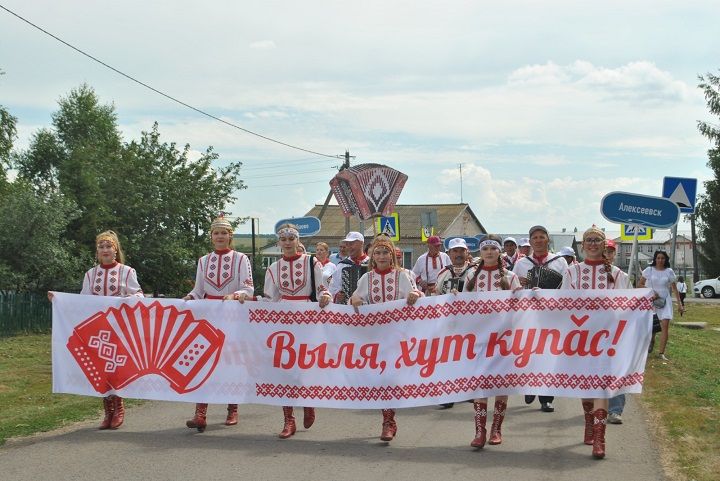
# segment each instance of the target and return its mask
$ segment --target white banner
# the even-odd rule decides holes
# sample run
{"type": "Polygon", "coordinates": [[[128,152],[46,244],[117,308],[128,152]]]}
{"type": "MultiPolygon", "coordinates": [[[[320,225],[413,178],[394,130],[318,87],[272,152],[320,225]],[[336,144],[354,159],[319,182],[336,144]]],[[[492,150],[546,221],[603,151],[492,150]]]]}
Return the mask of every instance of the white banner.
{"type": "Polygon", "coordinates": [[[627,290],[539,291],[472,293],[422,298],[412,308],[403,301],[361,307],[358,314],[349,306],[332,305],[320,310],[315,303],[289,302],[284,303],[122,298],[56,293],[53,302],[53,392],[103,396],[115,393],[124,397],[176,401],[222,403],[252,403],[342,408],[378,408],[423,406],[502,394],[536,394],[591,398],[641,392],[651,326],[650,289],[627,290]]]}

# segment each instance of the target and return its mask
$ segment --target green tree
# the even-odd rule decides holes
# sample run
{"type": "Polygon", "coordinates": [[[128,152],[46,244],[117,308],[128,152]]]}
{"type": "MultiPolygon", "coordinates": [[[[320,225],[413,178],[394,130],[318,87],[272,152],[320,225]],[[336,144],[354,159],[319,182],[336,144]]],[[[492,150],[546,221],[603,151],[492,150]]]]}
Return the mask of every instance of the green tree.
{"type": "Polygon", "coordinates": [[[70,222],[80,214],[75,205],[60,194],[53,194],[46,198],[41,198],[28,183],[19,180],[8,184],[0,198],[0,225],[13,227],[0,229],[0,290],[30,291],[59,290],[78,291],[85,266],[92,260],[87,255],[80,257],[74,254],[73,246],[61,237],[70,222]]]}
{"type": "MultiPolygon", "coordinates": [[[[702,248],[700,255],[702,265],[707,273],[712,276],[720,275],[720,227],[720,126],[709,122],[699,121],[698,126],[701,133],[710,140],[713,146],[708,152],[708,167],[712,170],[714,178],[704,182],[705,193],[700,196],[696,208],[700,241],[702,248]]],[[[699,76],[700,82],[699,86],[703,91],[709,111],[720,120],[720,77],[707,72],[706,76],[699,76]]]]}
{"type": "Polygon", "coordinates": [[[13,116],[0,104],[0,188],[7,182],[6,170],[9,166],[10,154],[12,150],[13,142],[16,137],[16,127],[17,119],[13,116]]]}
{"type": "Polygon", "coordinates": [[[192,286],[187,282],[194,278],[197,257],[209,251],[210,245],[207,229],[212,219],[233,200],[235,191],[244,187],[239,175],[241,163],[233,163],[221,168],[212,167],[219,157],[210,147],[196,160],[191,160],[189,144],[179,151],[175,143],[161,142],[158,125],[154,124],[151,132],[143,132],[141,140],[128,143],[123,150],[121,162],[117,163],[111,173],[113,181],[107,188],[110,212],[127,240],[127,251],[134,253],[127,259],[138,272],[138,277],[148,291],[173,295],[185,294],[192,286]]]}

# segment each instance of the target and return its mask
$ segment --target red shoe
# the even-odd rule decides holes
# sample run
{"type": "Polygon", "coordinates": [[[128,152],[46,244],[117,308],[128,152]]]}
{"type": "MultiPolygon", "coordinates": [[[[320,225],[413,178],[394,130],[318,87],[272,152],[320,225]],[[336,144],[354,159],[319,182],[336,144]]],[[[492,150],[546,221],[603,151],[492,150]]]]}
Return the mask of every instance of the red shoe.
{"type": "Polygon", "coordinates": [[[111,421],[113,416],[114,406],[114,401],[111,395],[103,398],[104,418],[100,425],[98,429],[102,430],[109,429],[111,425],[111,421]]]}
{"type": "Polygon", "coordinates": [[[594,434],[593,427],[594,424],[593,419],[593,413],[592,413],[594,405],[593,401],[582,401],[582,405],[584,413],[585,426],[584,433],[584,444],[589,445],[593,445],[594,434]]]}
{"type": "Polygon", "coordinates": [[[391,409],[382,409],[383,419],[382,430],[380,438],[383,441],[388,442],[393,440],[397,432],[397,425],[394,418],[395,410],[391,409]]]}
{"type": "Polygon", "coordinates": [[[498,445],[502,443],[502,438],[501,429],[502,425],[505,415],[507,404],[506,402],[496,400],[494,408],[493,421],[491,428],[491,435],[488,444],[493,445],[498,445]]]}
{"type": "Polygon", "coordinates": [[[475,417],[475,427],[476,431],[475,436],[470,445],[475,448],[483,448],[486,442],[486,432],[487,408],[487,403],[474,401],[475,417]]]}
{"type": "Polygon", "coordinates": [[[114,408],[110,426],[111,429],[117,429],[123,424],[124,420],[124,405],[123,398],[115,395],[113,399],[114,403],[114,408]]]}
{"type": "Polygon", "coordinates": [[[605,436],[607,417],[608,414],[606,410],[602,409],[596,409],[593,415],[594,419],[594,424],[593,428],[594,438],[592,454],[594,458],[601,459],[605,457],[605,436]]]}
{"type": "Polygon", "coordinates": [[[230,426],[238,424],[238,404],[227,404],[227,415],[225,425],[230,426]]]}
{"type": "Polygon", "coordinates": [[[186,421],[186,426],[189,428],[193,428],[202,433],[205,429],[207,425],[206,418],[208,403],[197,403],[196,405],[194,417],[190,420],[186,421]]]}
{"type": "Polygon", "coordinates": [[[286,439],[294,435],[296,431],[295,419],[293,415],[293,407],[287,407],[283,406],[284,421],[284,425],[283,429],[278,436],[282,439],[286,439]]]}
{"type": "Polygon", "coordinates": [[[309,408],[305,407],[304,412],[303,425],[305,429],[308,429],[314,424],[315,420],[315,409],[313,408],[309,408]]]}

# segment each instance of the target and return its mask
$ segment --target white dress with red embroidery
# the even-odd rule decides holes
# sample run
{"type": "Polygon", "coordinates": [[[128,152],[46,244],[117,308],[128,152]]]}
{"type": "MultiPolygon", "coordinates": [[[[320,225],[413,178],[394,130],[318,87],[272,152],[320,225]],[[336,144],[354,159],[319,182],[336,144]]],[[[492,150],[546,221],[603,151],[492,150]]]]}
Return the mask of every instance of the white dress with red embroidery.
{"type": "Polygon", "coordinates": [[[194,299],[222,299],[225,295],[245,293],[248,298],[253,296],[254,287],[251,264],[249,258],[243,253],[230,249],[212,252],[200,258],[198,262],[194,289],[187,295],[194,299]]]}
{"type": "MultiPolygon", "coordinates": [[[[309,301],[312,290],[311,268],[310,263],[311,257],[306,254],[299,254],[289,258],[283,256],[268,268],[265,276],[264,293],[269,300],[275,302],[282,300],[300,300],[309,301]]],[[[312,269],[314,271],[316,295],[318,300],[327,289],[323,281],[323,271],[322,264],[315,258],[314,265],[312,269]]]]}
{"type": "Polygon", "coordinates": [[[126,265],[115,262],[109,265],[99,265],[91,269],[85,274],[82,287],[81,294],[107,296],[116,296],[125,297],[130,296],[143,297],[143,292],[137,280],[136,270],[126,265]]]}
{"type": "Polygon", "coordinates": [[[629,289],[631,288],[627,274],[616,266],[612,265],[611,270],[612,283],[608,283],[608,278],[605,265],[602,260],[586,260],[581,263],[573,264],[569,266],[563,278],[562,289],[629,289]]]}
{"type": "Polygon", "coordinates": [[[406,299],[410,292],[414,292],[420,296],[424,295],[416,288],[413,280],[405,269],[388,269],[384,271],[373,269],[365,274],[359,279],[357,288],[353,294],[361,298],[364,304],[377,304],[390,301],[402,299],[406,299]]]}
{"type": "MultiPolygon", "coordinates": [[[[485,266],[483,265],[478,273],[477,268],[471,269],[467,276],[469,285],[465,287],[466,292],[476,291],[480,292],[497,291],[503,290],[501,283],[502,276],[497,265],[493,266],[485,266]],[[477,276],[475,275],[477,271],[477,276]]],[[[511,291],[521,288],[518,276],[513,271],[505,270],[505,276],[511,291]]]]}
{"type": "Polygon", "coordinates": [[[425,284],[430,285],[435,285],[439,273],[444,267],[453,264],[448,254],[440,251],[437,256],[431,256],[426,252],[418,258],[412,270],[416,277],[415,281],[419,285],[425,284]]]}

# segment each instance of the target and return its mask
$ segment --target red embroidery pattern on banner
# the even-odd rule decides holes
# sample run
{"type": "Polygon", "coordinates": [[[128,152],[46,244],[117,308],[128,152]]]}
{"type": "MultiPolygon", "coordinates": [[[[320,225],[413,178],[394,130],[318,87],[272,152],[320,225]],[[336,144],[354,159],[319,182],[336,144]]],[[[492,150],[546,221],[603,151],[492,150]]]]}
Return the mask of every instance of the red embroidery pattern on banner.
{"type": "Polygon", "coordinates": [[[653,307],[648,297],[602,297],[572,298],[550,298],[546,299],[530,298],[516,298],[472,301],[458,300],[442,304],[425,306],[406,306],[389,310],[365,314],[332,312],[319,310],[293,311],[278,309],[250,309],[249,314],[250,322],[273,324],[327,324],[357,326],[369,326],[403,322],[413,320],[436,319],[453,315],[491,314],[503,312],[544,311],[598,311],[602,310],[631,311],[648,311],[653,307]]]}
{"type": "Polygon", "coordinates": [[[450,380],[426,383],[376,387],[368,386],[304,386],[263,383],[256,383],[256,396],[274,398],[338,400],[363,400],[367,401],[388,400],[396,400],[431,397],[475,391],[479,389],[541,387],[588,390],[601,389],[615,389],[644,383],[644,373],[637,372],[621,377],[606,375],[581,375],[562,373],[533,373],[463,377],[450,380]]]}

